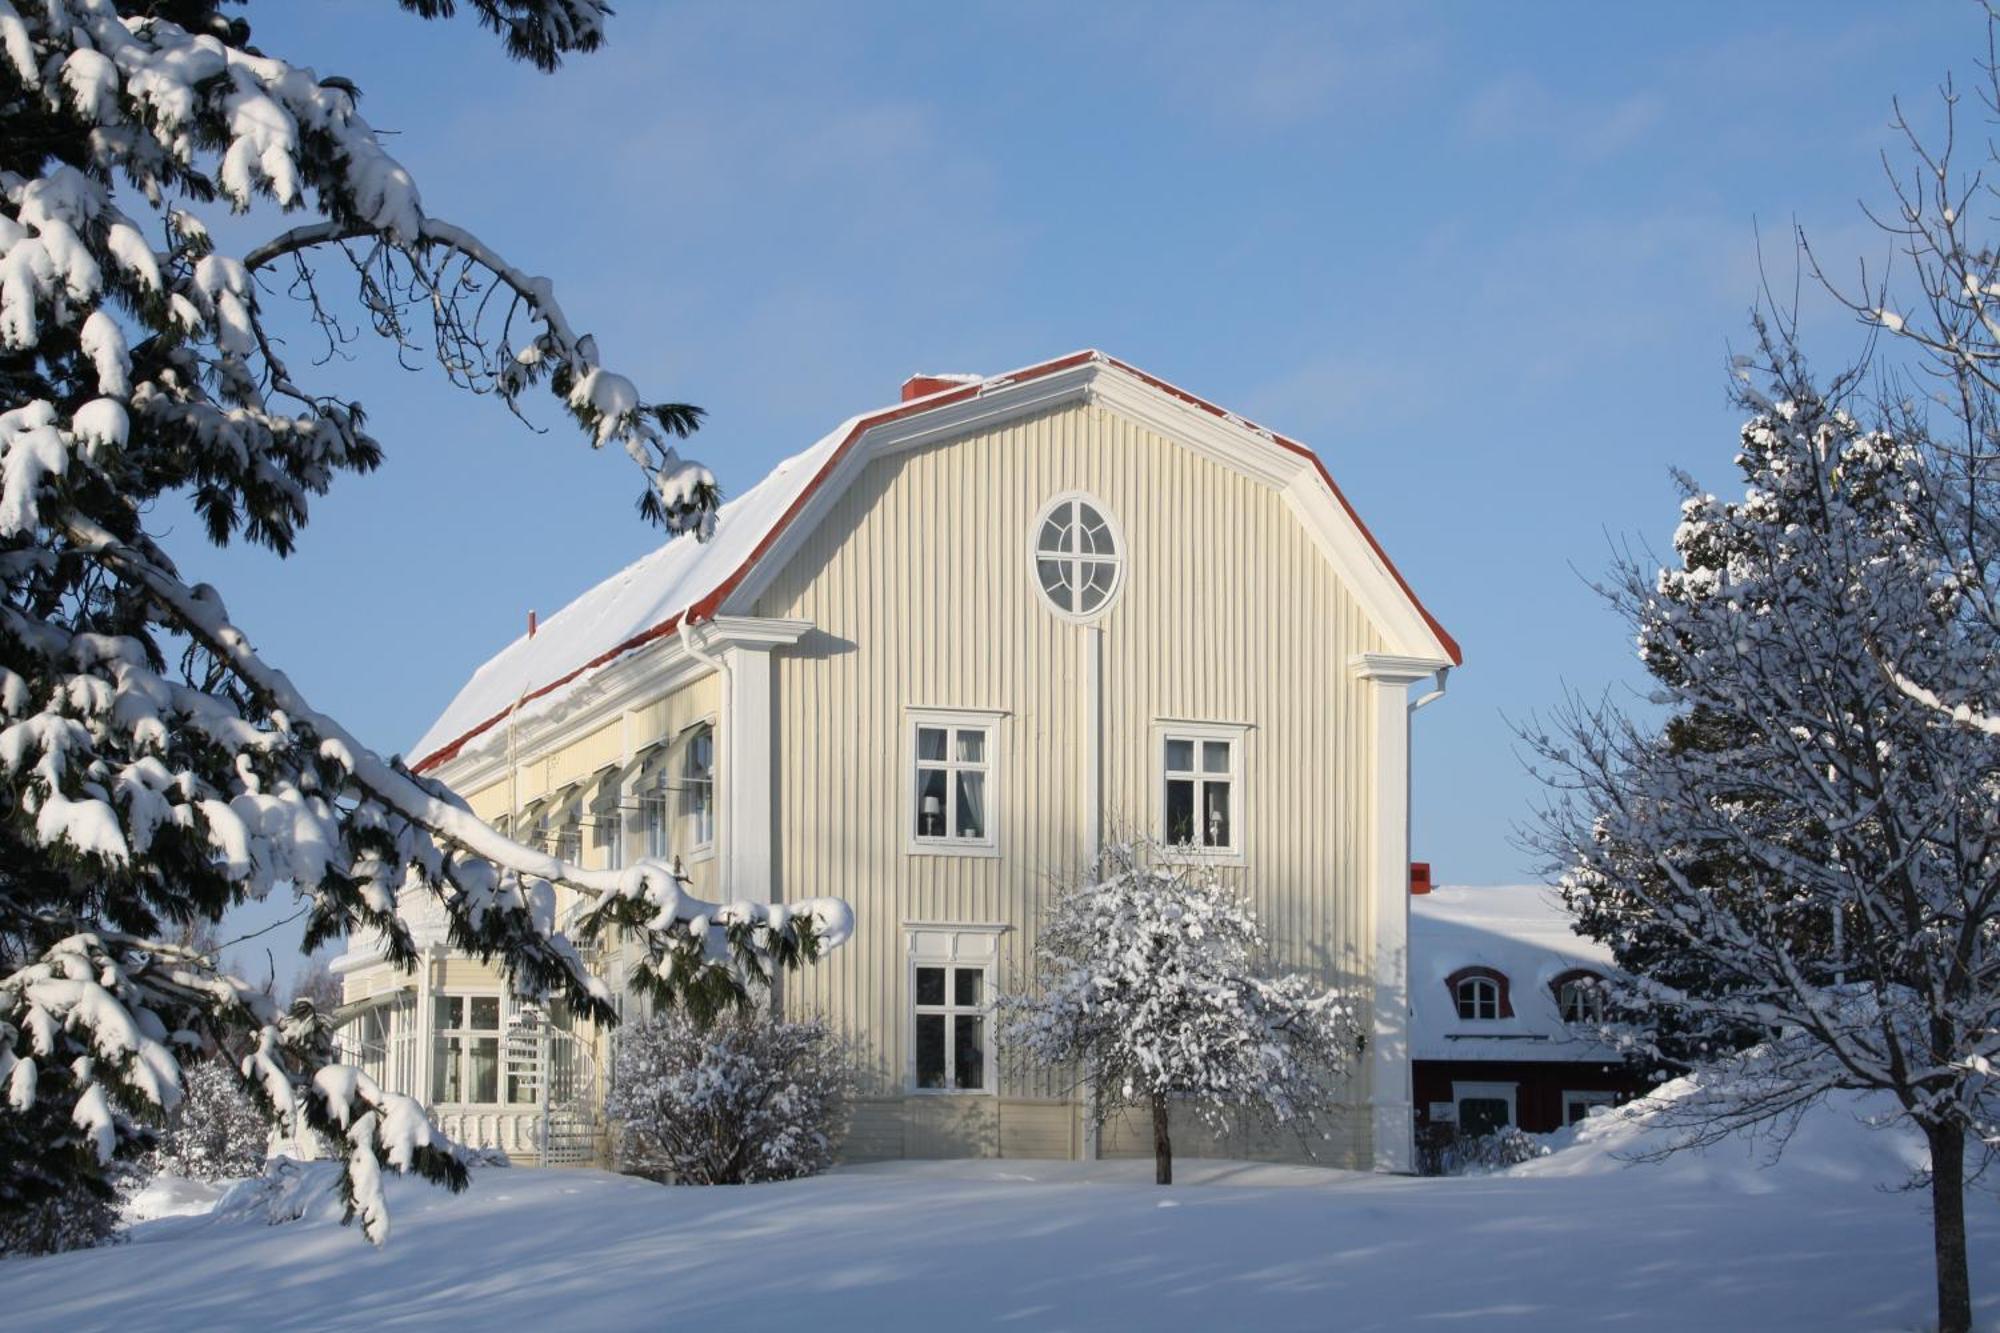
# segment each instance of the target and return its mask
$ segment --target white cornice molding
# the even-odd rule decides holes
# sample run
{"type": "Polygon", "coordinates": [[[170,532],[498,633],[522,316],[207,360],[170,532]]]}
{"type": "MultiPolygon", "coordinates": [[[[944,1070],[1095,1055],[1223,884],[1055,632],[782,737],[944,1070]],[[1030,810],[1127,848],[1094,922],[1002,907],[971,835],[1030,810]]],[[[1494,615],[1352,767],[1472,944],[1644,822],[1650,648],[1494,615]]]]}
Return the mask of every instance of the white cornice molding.
{"type": "Polygon", "coordinates": [[[812,621],[800,619],[769,618],[734,615],[719,615],[688,630],[702,651],[709,652],[731,648],[768,651],[775,648],[795,645],[815,627],[812,621]]]}
{"type": "MultiPolygon", "coordinates": [[[[514,744],[516,760],[525,769],[625,712],[686,686],[714,669],[686,651],[678,635],[666,635],[598,669],[589,678],[565,693],[558,704],[529,714],[517,723],[514,744]]],[[[815,627],[810,620],[719,616],[688,631],[704,653],[736,648],[762,652],[794,645],[815,627]]],[[[505,777],[507,770],[507,729],[504,721],[489,729],[433,774],[458,792],[477,791],[505,777]]]]}
{"type": "Polygon", "coordinates": [[[1434,675],[1453,664],[1446,658],[1435,658],[1383,653],[1359,653],[1349,658],[1349,665],[1356,678],[1381,681],[1387,684],[1407,685],[1434,675]]]}

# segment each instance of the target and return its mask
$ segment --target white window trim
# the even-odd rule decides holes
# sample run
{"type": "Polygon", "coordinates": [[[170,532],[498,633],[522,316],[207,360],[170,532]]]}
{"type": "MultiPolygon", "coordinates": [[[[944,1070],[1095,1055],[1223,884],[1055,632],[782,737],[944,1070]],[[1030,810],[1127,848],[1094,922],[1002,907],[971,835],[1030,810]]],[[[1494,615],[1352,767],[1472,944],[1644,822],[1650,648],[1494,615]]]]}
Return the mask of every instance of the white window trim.
{"type": "Polygon", "coordinates": [[[1101,618],[1117,605],[1127,580],[1129,550],[1123,530],[1113,510],[1094,494],[1083,490],[1069,490],[1051,497],[1038,511],[1029,532],[1027,544],[1027,573],[1038,600],[1045,610],[1056,617],[1074,623],[1089,623],[1101,618]],[[1088,611],[1065,610],[1057,606],[1041,584],[1038,562],[1043,556],[1039,549],[1040,531],[1057,507],[1079,501],[1090,505],[1103,520],[1111,535],[1114,549],[1112,556],[1075,557],[1113,565],[1113,582],[1102,603],[1088,611]]]}
{"type": "MultiPolygon", "coordinates": [[[[998,857],[1001,814],[999,791],[1002,757],[1000,720],[1008,715],[1004,710],[952,709],[909,707],[906,711],[902,756],[904,772],[903,795],[898,816],[904,829],[906,849],[911,855],[998,857]],[[919,727],[979,729],[985,734],[985,836],[977,839],[958,837],[923,837],[916,832],[915,814],[918,795],[917,739],[919,727]]],[[[955,736],[948,741],[947,754],[953,753],[955,736]]],[[[958,768],[956,761],[947,759],[946,768],[958,768]]],[[[948,783],[948,797],[956,794],[948,783]]]]}
{"type": "MultiPolygon", "coordinates": [[[[713,714],[695,720],[682,730],[671,748],[669,767],[675,783],[676,808],[686,781],[685,767],[690,748],[697,732],[705,727],[710,737],[710,748],[708,840],[679,851],[684,864],[690,865],[713,859],[717,852],[717,833],[721,815],[720,804],[722,755],[720,730],[713,714]]],[[[670,818],[668,838],[670,849],[674,840],[672,830],[686,823],[677,807],[670,818]]]]}
{"type": "Polygon", "coordinates": [[[635,769],[631,800],[639,817],[632,822],[639,859],[680,860],[684,867],[712,860],[717,856],[721,818],[722,760],[717,714],[709,713],[691,720],[672,735],[653,745],[644,765],[635,769]],[[680,807],[687,748],[695,732],[706,725],[715,741],[712,747],[710,841],[684,848],[678,842],[685,823],[680,807]],[[660,847],[654,847],[652,822],[656,810],[660,824],[660,847]]]}
{"type": "Polygon", "coordinates": [[[1605,1003],[1602,978],[1593,974],[1589,976],[1572,976],[1555,989],[1555,999],[1559,1018],[1566,1026],[1575,1027],[1601,1025],[1605,1020],[1607,1007],[1605,1003]],[[1585,986],[1590,987],[1583,997],[1586,1010],[1595,1008],[1595,1015],[1573,1019],[1567,1014],[1564,993],[1574,986],[1585,986]]]}
{"type": "Polygon", "coordinates": [[[1245,755],[1250,728],[1247,724],[1200,722],[1165,719],[1155,721],[1150,730],[1149,753],[1145,770],[1152,790],[1152,833],[1163,857],[1169,861],[1233,865],[1245,865],[1248,800],[1244,781],[1245,755]],[[1224,741],[1230,744],[1231,765],[1228,775],[1232,798],[1230,847],[1214,847],[1170,843],[1166,823],[1166,745],[1168,738],[1193,740],[1198,743],[1204,741],[1224,741]]]}
{"type": "MultiPolygon", "coordinates": [[[[926,1097],[997,1097],[999,1090],[998,1065],[994,1010],[995,988],[999,962],[999,937],[1011,928],[1001,924],[932,923],[905,922],[906,1000],[903,1006],[906,1057],[904,1087],[907,1095],[926,1097]],[[981,1013],[986,1017],[986,1055],[983,1072],[984,1086],[977,1088],[921,1088],[917,1080],[917,1028],[916,975],[919,966],[946,968],[946,1012],[958,1007],[950,1003],[953,983],[951,968],[978,968],[983,972],[981,1013]],[[914,939],[919,932],[946,934],[952,941],[947,957],[918,957],[914,939]],[[985,958],[963,958],[962,945],[965,937],[988,937],[985,958]]],[[[950,1030],[947,1026],[947,1050],[949,1054],[950,1030]]]]}
{"type": "MultiPolygon", "coordinates": [[[[1495,1082],[1464,1082],[1454,1081],[1452,1085],[1452,1100],[1454,1108],[1459,1108],[1466,1099],[1481,1099],[1504,1100],[1508,1108],[1508,1125],[1516,1129],[1520,1125],[1517,1101],[1518,1084],[1495,1082]]],[[[1462,1113],[1458,1122],[1463,1123],[1462,1113]]]]}
{"type": "Polygon", "coordinates": [[[1500,983],[1490,976],[1474,975],[1460,979],[1453,988],[1453,1003],[1456,1020],[1462,1022],[1497,1022],[1501,1015],[1500,996],[1500,983]],[[1493,1014],[1483,1016],[1477,1013],[1480,1004],[1476,998],[1473,1005],[1475,1012],[1470,1015],[1464,1013],[1461,993],[1468,987],[1474,988],[1475,995],[1482,993],[1477,989],[1483,987],[1491,996],[1493,1014]]]}
{"type": "Polygon", "coordinates": [[[591,853],[591,860],[604,862],[598,869],[623,869],[626,857],[626,826],[619,787],[615,781],[615,766],[595,776],[595,787],[583,809],[585,825],[585,843],[591,853]]]}
{"type": "MultiPolygon", "coordinates": [[[[424,1090],[427,1094],[434,1090],[438,1056],[437,1045],[449,1035],[478,1039],[489,1037],[496,1038],[496,1096],[494,1101],[433,1101],[426,1095],[425,1102],[439,1108],[493,1110],[521,1109],[518,1104],[511,1107],[504,1101],[507,1075],[506,1038],[508,1026],[507,997],[501,990],[488,987],[468,988],[441,986],[432,991],[429,1000],[433,1011],[424,1017],[424,1034],[431,1046],[429,1061],[433,1086],[424,1090]],[[460,999],[464,1001],[463,1012],[469,1018],[472,999],[495,999],[499,1012],[496,1029],[452,1028],[437,1026],[434,1008],[439,1000],[460,999]]],[[[461,1051],[461,1076],[467,1071],[468,1052],[461,1051]]],[[[471,1080],[463,1079],[468,1088],[471,1080]]]]}
{"type": "Polygon", "coordinates": [[[1574,1123],[1570,1114],[1572,1105],[1581,1105],[1586,1108],[1584,1115],[1586,1119],[1592,1106],[1614,1107],[1617,1102],[1617,1094],[1611,1091],[1599,1090],[1565,1090],[1562,1094],[1562,1128],[1574,1123]]]}

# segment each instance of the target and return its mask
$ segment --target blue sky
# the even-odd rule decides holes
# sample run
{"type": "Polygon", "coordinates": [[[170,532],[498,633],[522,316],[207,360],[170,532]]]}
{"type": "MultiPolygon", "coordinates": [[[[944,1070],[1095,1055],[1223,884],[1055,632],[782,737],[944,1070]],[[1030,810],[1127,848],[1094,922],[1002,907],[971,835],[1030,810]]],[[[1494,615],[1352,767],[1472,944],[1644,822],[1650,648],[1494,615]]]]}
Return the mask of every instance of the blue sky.
{"type": "MultiPolygon", "coordinates": [[[[1757,295],[1759,229],[1775,275],[1791,286],[1790,225],[1805,225],[1823,256],[1883,258],[1858,201],[1881,199],[1892,94],[1932,124],[1943,74],[1972,75],[1985,33],[1971,4],[1410,5],[755,5],[624,0],[606,49],[547,77],[513,64],[469,20],[425,25],[382,1],[292,0],[250,11],[264,49],[361,85],[364,111],[419,180],[429,212],[470,227],[554,283],[569,313],[651,397],[699,402],[711,414],[693,449],[734,493],[850,413],[887,401],[913,371],[995,371],[1095,345],[1311,444],[1467,657],[1446,699],[1418,719],[1414,850],[1445,883],[1520,880],[1536,867],[1510,840],[1535,799],[1508,724],[1582,692],[1636,685],[1626,634],[1586,587],[1619,542],[1665,544],[1676,519],[1672,466],[1726,486],[1737,418],[1726,402],[1726,358],[1757,295]]],[[[549,405],[534,407],[544,435],[361,342],[307,382],[361,396],[388,457],[380,473],[339,483],[290,560],[204,547],[192,522],[163,511],[185,569],[222,587],[240,624],[315,700],[384,751],[408,747],[472,669],[522,628],[658,542],[633,511],[638,476],[622,456],[594,455],[549,405]]],[[[1819,301],[1807,327],[1830,361],[1854,346],[1851,325],[1819,301]]]]}

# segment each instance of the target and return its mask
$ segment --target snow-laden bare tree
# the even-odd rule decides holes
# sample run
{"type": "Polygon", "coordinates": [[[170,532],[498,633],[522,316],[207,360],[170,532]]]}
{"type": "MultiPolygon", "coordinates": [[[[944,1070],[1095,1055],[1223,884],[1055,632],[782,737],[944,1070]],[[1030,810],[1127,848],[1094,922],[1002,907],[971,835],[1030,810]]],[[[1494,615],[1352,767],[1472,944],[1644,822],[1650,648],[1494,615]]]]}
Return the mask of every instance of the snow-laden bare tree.
{"type": "Polygon", "coordinates": [[[1245,1116],[1309,1133],[1336,1106],[1343,1075],[1357,1052],[1358,1030],[1349,998],[1300,974],[1261,975],[1257,966],[1266,944],[1252,909],[1206,866],[1176,860],[1148,843],[1133,840],[1109,845],[1082,883],[1062,892],[1041,920],[1030,986],[999,996],[1000,1038],[1016,1054],[1091,1088],[1099,1124],[1126,1107],[1145,1107],[1152,1120],[1157,1184],[1172,1183],[1171,1109],[1185,1106],[1219,1132],[1245,1116]]]}
{"type": "MultiPolygon", "coordinates": [[[[1888,643],[1872,644],[1876,658],[1900,689],[1921,703],[1950,714],[1956,722],[2000,737],[2000,251],[1992,234],[2000,192],[1993,178],[2000,151],[1990,133],[1976,137],[1970,167],[1960,158],[1967,103],[1949,78],[1943,86],[1941,126],[1928,137],[1896,102],[1892,124],[1906,144],[1901,163],[1886,159],[1890,202],[1868,214],[1891,245],[1890,262],[1845,274],[1800,235],[1799,245],[1817,279],[1879,339],[1885,386],[1876,395],[1879,417],[1906,440],[1921,443],[1931,478],[1926,502],[1915,511],[1911,536],[1950,576],[1954,615],[1977,630],[1988,650],[1921,664],[1900,659],[1888,643]]],[[[1987,37],[1972,118],[1989,126],[2000,121],[2000,13],[1988,6],[1987,37]]]]}
{"type": "Polygon", "coordinates": [[[1963,1207],[1968,1157],[2000,1142],[1994,1061],[2000,1060],[2000,739],[1912,698],[1880,665],[1885,657],[1921,679],[1964,679],[1995,651],[1989,632],[1966,611],[1956,562],[1939,560],[1926,539],[1952,478],[1924,443],[1856,419],[1852,375],[1819,388],[1786,337],[1765,335],[1757,389],[1744,384],[1739,496],[1721,499],[1686,480],[1672,563],[1661,569],[1635,557],[1618,566],[1606,589],[1632,630],[1670,720],[1660,728],[1605,707],[1574,706],[1554,727],[1528,737],[1555,792],[1536,830],[1584,931],[1608,942],[1634,980],[1617,982],[1621,1011],[1652,1016],[1637,1032],[1762,1034],[1762,1041],[1714,1043],[1702,1095],[1677,1108],[1691,1144],[1758,1122],[1784,1127],[1833,1089],[1883,1090],[1928,1140],[1941,1327],[1967,1329],[1970,1303],[1963,1207]]]}
{"type": "MultiPolygon", "coordinates": [[[[266,313],[291,298],[336,339],[348,307],[405,351],[426,344],[451,380],[515,407],[541,389],[594,445],[622,448],[643,473],[642,511],[674,531],[708,532],[718,498],[710,473],[677,452],[700,415],[693,407],[646,399],[573,324],[545,279],[425,208],[415,183],[358,112],[356,87],[259,49],[225,0],[0,0],[0,759],[0,1212],[64,1190],[103,1187],[104,1169],[183,1098],[185,1057],[220,1049],[278,1119],[305,1122],[345,1145],[347,1198],[372,1240],[388,1234],[379,1181],[384,1167],[461,1185],[464,1169],[418,1105],[349,1068],[327,1067],[321,1017],[289,1013],[174,937],[280,885],[308,905],[306,949],[369,929],[406,965],[416,954],[396,910],[398,894],[431,894],[448,910],[453,945],[499,961],[525,993],[559,993],[578,1013],[609,1021],[611,996],[553,924],[553,884],[599,898],[594,919],[640,933],[655,993],[721,995],[838,942],[849,928],[844,904],[718,905],[688,900],[664,866],[591,872],[498,835],[446,791],[364,746],[257,653],[215,589],[185,581],[147,515],[164,495],[192,502],[212,542],[249,541],[286,554],[333,480],[382,462],[360,407],[287,362],[266,313]],[[220,250],[203,215],[258,207],[296,220],[240,254],[220,250]]],[[[608,10],[602,0],[468,0],[514,55],[546,68],[600,43],[608,10]]],[[[424,19],[450,16],[452,0],[399,0],[424,19]]]]}

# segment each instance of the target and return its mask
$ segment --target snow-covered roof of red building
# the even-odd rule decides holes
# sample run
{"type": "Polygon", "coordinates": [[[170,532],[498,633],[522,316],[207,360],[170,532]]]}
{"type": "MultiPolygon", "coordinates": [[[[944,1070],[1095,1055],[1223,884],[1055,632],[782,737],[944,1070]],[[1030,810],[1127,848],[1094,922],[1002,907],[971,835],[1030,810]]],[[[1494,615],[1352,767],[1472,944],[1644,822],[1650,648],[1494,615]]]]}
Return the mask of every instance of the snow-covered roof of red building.
{"type": "Polygon", "coordinates": [[[781,462],[766,478],[720,509],[711,540],[677,537],[589,590],[481,666],[410,750],[417,770],[435,769],[514,713],[522,722],[552,707],[598,669],[678,630],[683,621],[710,618],[805,506],[813,491],[871,429],[1067,370],[1094,365],[1122,373],[1185,404],[1256,433],[1275,447],[1310,461],[1334,499],[1454,664],[1462,660],[1458,645],[1420,603],[1312,451],[1134,367],[1090,349],[999,375],[937,377],[951,386],[921,397],[851,417],[805,450],[781,462]]]}
{"type": "Polygon", "coordinates": [[[1564,974],[1578,969],[1604,974],[1615,970],[1608,948],[1576,933],[1555,889],[1544,885],[1444,887],[1411,898],[1409,940],[1412,1059],[1436,1060],[1581,1061],[1616,1060],[1617,1053],[1595,1039],[1580,1037],[1561,1019],[1553,983],[1564,974]],[[1507,977],[1513,1017],[1476,1020],[1460,1019],[1448,979],[1465,968],[1489,968],[1507,977]]]}

